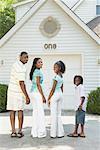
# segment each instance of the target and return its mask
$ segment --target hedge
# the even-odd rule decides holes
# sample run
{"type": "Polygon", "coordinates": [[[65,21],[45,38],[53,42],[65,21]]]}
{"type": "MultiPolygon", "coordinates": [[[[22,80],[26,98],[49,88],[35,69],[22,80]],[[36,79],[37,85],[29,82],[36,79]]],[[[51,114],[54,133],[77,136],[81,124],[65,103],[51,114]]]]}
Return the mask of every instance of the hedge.
{"type": "Polygon", "coordinates": [[[7,92],[8,86],[3,84],[0,84],[0,112],[5,112],[6,111],[7,99],[7,92]]]}
{"type": "Polygon", "coordinates": [[[92,91],[88,94],[88,98],[87,109],[87,113],[93,114],[97,114],[100,115],[100,87],[96,88],[98,89],[92,91]]]}

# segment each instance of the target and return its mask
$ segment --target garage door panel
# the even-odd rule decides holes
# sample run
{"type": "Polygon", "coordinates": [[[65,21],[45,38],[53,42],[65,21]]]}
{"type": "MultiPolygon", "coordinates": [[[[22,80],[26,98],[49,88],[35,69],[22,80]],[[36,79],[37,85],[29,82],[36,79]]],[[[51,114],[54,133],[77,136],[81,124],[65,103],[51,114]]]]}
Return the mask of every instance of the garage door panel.
{"type": "Polygon", "coordinates": [[[75,99],[74,100],[74,95],[67,95],[63,96],[63,104],[62,105],[63,109],[69,109],[67,110],[74,109],[75,99]]]}

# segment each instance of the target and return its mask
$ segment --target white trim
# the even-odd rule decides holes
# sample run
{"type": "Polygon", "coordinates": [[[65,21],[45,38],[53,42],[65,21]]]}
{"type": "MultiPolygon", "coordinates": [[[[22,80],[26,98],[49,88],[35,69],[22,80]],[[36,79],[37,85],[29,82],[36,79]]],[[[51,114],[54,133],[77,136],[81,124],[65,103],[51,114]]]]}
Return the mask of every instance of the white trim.
{"type": "Polygon", "coordinates": [[[81,63],[82,67],[82,76],[84,79],[84,72],[85,74],[84,67],[84,60],[85,58],[84,53],[81,53],[81,58],[82,60],[81,61],[82,65],[81,63]]]}
{"type": "MultiPolygon", "coordinates": [[[[17,6],[25,5],[25,4],[38,1],[39,0],[24,0],[26,1],[19,2],[12,5],[14,8],[19,7],[17,6]]],[[[77,0],[79,1],[75,3],[71,8],[73,11],[77,8],[79,8],[77,7],[81,5],[80,4],[85,0],[77,0]]]]}
{"type": "Polygon", "coordinates": [[[32,54],[30,54],[29,57],[32,55],[32,56],[36,55],[40,56],[41,54],[41,56],[46,55],[83,55],[85,53],[72,51],[70,52],[62,51],[62,50],[58,52],[58,50],[54,51],[49,52],[51,51],[45,52],[45,51],[44,49],[43,53],[35,51],[34,50],[34,55],[32,54]]]}
{"type": "MultiPolygon", "coordinates": [[[[21,17],[23,18],[17,22],[12,28],[8,33],[7,31],[7,33],[0,41],[0,47],[6,43],[13,35],[13,34],[17,32],[17,30],[19,30],[26,22],[33,14],[37,12],[40,7],[46,2],[48,1],[46,0],[39,0],[25,15],[26,16],[21,17]]],[[[64,12],[68,14],[83,30],[93,39],[99,44],[100,44],[100,38],[83,22],[81,22],[83,21],[79,19],[81,18],[77,18],[79,17],[75,15],[73,11],[72,11],[60,0],[54,0],[55,3],[56,1],[56,5],[57,3],[59,7],[60,6],[64,12]]]]}
{"type": "Polygon", "coordinates": [[[99,6],[100,8],[100,4],[97,4],[96,7],[96,16],[100,16],[100,14],[97,14],[97,6],[99,6]]]}
{"type": "Polygon", "coordinates": [[[12,5],[14,8],[19,7],[17,6],[25,5],[25,4],[37,1],[38,0],[24,0],[26,1],[19,2],[12,5]]]}
{"type": "Polygon", "coordinates": [[[74,11],[81,5],[84,0],[79,0],[78,4],[77,2],[76,5],[75,5],[70,9],[73,11],[74,11]]]}

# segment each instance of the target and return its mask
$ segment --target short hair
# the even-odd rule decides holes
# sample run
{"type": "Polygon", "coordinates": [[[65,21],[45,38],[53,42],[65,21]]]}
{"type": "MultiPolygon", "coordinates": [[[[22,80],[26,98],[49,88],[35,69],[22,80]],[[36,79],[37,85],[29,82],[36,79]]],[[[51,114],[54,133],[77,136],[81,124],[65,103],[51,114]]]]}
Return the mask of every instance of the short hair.
{"type": "Polygon", "coordinates": [[[61,67],[61,70],[59,70],[63,73],[65,73],[66,68],[65,64],[61,61],[57,61],[55,64],[61,67]]]}
{"type": "Polygon", "coordinates": [[[28,55],[28,53],[24,51],[20,53],[20,56],[24,55],[28,55]]]}
{"type": "Polygon", "coordinates": [[[83,77],[80,75],[75,75],[74,78],[74,85],[75,83],[76,78],[79,78],[80,80],[80,84],[83,84],[83,77]]]}

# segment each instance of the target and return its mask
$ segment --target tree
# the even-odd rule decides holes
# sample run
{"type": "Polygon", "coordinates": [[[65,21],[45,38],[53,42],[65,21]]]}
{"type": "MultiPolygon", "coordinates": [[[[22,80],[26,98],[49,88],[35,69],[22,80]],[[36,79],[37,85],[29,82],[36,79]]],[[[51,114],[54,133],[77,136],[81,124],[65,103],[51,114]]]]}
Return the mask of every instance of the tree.
{"type": "Polygon", "coordinates": [[[15,2],[23,1],[21,0],[0,0],[0,38],[1,38],[14,26],[15,22],[15,13],[13,9],[12,4],[17,3],[15,2]]]}

